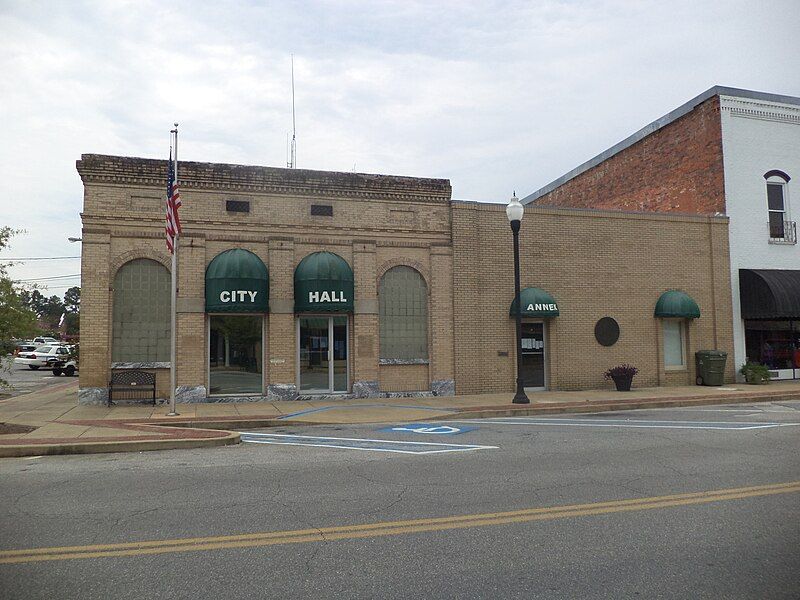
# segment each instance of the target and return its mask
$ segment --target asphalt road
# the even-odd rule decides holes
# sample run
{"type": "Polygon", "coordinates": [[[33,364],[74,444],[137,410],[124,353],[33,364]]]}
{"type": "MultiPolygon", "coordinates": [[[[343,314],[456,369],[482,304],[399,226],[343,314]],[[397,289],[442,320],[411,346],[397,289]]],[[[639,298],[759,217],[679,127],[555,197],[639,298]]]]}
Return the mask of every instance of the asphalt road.
{"type": "Polygon", "coordinates": [[[10,386],[9,388],[0,389],[0,397],[7,395],[15,396],[27,393],[55,383],[62,382],[67,379],[65,376],[55,377],[51,370],[46,370],[42,368],[33,371],[26,366],[15,365],[13,363],[3,363],[10,368],[0,370],[0,377],[9,382],[10,386]]]}
{"type": "Polygon", "coordinates": [[[281,428],[253,432],[253,442],[219,449],[2,460],[0,468],[0,597],[5,598],[576,598],[800,598],[800,402],[676,410],[668,409],[549,419],[503,419],[445,424],[476,429],[456,434],[381,431],[383,426],[281,428]]]}

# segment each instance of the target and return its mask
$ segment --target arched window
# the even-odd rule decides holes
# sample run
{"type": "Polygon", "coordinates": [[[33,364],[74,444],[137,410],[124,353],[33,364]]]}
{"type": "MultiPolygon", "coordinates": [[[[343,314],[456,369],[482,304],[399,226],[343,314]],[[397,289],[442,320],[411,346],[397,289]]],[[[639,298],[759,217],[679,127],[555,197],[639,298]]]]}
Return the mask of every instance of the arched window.
{"type": "Polygon", "coordinates": [[[112,362],[161,362],[170,360],[170,320],[171,300],[170,296],[171,280],[169,271],[158,262],[147,259],[137,259],[124,264],[117,272],[114,279],[113,292],[112,362]]]}
{"type": "Polygon", "coordinates": [[[427,326],[427,287],[420,273],[411,267],[397,266],[388,270],[381,279],[379,289],[379,303],[380,355],[382,359],[428,359],[427,326]]]}
{"type": "Polygon", "coordinates": [[[791,220],[789,213],[787,186],[790,179],[786,173],[776,170],[765,173],[769,223],[770,241],[779,243],[784,242],[794,243],[796,238],[794,224],[791,220]]]}

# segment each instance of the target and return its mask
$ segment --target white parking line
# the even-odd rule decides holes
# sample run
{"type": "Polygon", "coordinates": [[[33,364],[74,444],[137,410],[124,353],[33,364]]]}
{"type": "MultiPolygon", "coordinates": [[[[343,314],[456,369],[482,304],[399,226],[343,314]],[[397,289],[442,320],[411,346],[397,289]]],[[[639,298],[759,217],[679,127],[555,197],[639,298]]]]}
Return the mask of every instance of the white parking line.
{"type": "Polygon", "coordinates": [[[423,455],[470,451],[486,449],[497,449],[497,446],[491,446],[464,444],[453,444],[429,442],[400,441],[376,439],[334,437],[252,432],[241,432],[241,442],[263,444],[318,447],[406,454],[423,455]]]}
{"type": "MultiPolygon", "coordinates": [[[[600,427],[635,428],[689,429],[728,430],[738,431],[800,425],[800,423],[792,423],[724,422],[682,421],[660,420],[613,419],[591,419],[551,418],[535,419],[510,417],[512,418],[481,419],[481,423],[488,423],[502,425],[542,426],[600,427]]],[[[455,423],[461,423],[465,421],[447,421],[455,423]]]]}

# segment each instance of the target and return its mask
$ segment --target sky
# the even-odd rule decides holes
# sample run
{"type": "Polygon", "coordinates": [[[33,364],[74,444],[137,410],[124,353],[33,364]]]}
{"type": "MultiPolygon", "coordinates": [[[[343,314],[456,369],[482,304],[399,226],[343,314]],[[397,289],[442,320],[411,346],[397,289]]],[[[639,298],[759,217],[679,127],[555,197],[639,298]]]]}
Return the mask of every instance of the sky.
{"type": "MultiPolygon", "coordinates": [[[[292,124],[291,64],[294,60],[298,168],[448,178],[456,199],[506,203],[512,192],[523,198],[715,84],[800,97],[800,4],[797,0],[539,1],[523,2],[307,1],[293,2],[100,0],[0,1],[0,224],[23,230],[0,258],[79,256],[79,244],[66,241],[81,233],[82,185],[74,164],[83,152],[166,159],[172,122],[180,123],[180,159],[284,167],[292,124]]],[[[48,287],[43,293],[60,295],[79,280],[79,259],[18,262],[9,270],[15,279],[48,287]]]]}

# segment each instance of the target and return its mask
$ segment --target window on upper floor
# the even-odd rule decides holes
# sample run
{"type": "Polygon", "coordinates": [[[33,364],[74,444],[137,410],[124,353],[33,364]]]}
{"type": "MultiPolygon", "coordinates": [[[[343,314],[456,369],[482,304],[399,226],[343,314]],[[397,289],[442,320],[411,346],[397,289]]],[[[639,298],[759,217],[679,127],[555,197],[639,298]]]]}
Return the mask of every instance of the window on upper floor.
{"type": "Polygon", "coordinates": [[[769,238],[770,243],[781,243],[796,244],[796,223],[790,219],[788,197],[788,189],[789,176],[780,171],[774,170],[765,174],[767,195],[769,238]]]}

